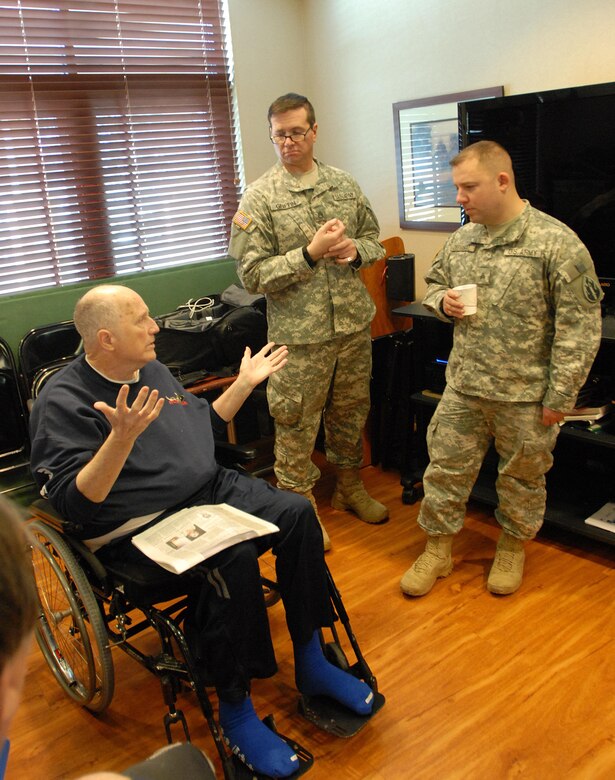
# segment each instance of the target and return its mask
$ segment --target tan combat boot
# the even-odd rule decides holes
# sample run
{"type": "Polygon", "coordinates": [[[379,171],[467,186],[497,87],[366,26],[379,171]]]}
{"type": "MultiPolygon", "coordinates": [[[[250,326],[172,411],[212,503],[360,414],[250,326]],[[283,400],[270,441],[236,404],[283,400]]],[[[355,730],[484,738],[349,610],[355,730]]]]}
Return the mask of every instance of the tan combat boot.
{"type": "Polygon", "coordinates": [[[362,482],[358,468],[337,468],[337,480],[335,490],[331,500],[331,507],[340,510],[350,509],[364,522],[372,524],[378,524],[386,522],[388,518],[388,511],[387,507],[369,496],[362,482]]]}
{"type": "Polygon", "coordinates": [[[503,531],[498,540],[495,558],[488,577],[487,588],[492,594],[507,595],[513,593],[520,587],[523,576],[525,556],[523,540],[517,538],[503,531]]]}
{"type": "Polygon", "coordinates": [[[322,531],[324,549],[325,553],[331,549],[331,542],[328,534],[319,516],[319,515],[315,499],[311,490],[305,491],[293,490],[298,494],[303,496],[309,500],[313,508],[322,531]]]}
{"type": "Polygon", "coordinates": [[[425,550],[405,573],[400,583],[401,590],[408,595],[417,596],[424,595],[430,591],[438,578],[448,576],[453,568],[453,564],[451,552],[452,548],[453,535],[443,535],[439,536],[429,536],[427,540],[425,550]]]}

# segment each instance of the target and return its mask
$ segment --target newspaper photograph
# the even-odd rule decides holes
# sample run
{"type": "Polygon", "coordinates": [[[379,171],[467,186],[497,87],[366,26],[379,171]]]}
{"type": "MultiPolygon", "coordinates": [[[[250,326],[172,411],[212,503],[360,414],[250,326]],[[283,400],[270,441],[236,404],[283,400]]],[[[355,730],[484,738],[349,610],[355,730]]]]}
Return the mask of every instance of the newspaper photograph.
{"type": "Polygon", "coordinates": [[[150,558],[169,571],[179,574],[226,548],[243,541],[279,531],[278,526],[223,503],[221,504],[190,507],[177,512],[132,538],[133,544],[150,558]]]}

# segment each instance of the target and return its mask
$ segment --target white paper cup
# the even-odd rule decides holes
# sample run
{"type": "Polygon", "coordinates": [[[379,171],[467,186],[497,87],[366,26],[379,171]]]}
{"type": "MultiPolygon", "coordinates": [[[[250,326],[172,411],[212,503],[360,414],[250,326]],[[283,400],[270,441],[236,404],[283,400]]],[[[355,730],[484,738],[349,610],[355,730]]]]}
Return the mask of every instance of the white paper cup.
{"type": "Polygon", "coordinates": [[[458,300],[464,304],[464,316],[472,315],[476,313],[477,309],[477,284],[466,284],[452,288],[460,294],[458,300]]]}

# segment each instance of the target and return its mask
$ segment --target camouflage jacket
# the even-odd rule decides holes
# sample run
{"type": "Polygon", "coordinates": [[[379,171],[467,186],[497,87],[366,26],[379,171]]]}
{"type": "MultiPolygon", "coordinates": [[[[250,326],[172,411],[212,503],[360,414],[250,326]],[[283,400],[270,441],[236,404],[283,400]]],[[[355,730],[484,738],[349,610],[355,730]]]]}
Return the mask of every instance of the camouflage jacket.
{"type": "Polygon", "coordinates": [[[590,255],[575,233],[561,222],[535,209],[528,204],[517,220],[501,235],[491,241],[487,229],[481,224],[468,224],[456,231],[448,240],[425,277],[428,287],[423,304],[441,319],[451,321],[442,313],[441,302],[447,288],[474,282],[478,285],[478,313],[454,321],[454,342],[447,368],[446,380],[456,391],[493,400],[542,402],[544,406],[559,411],[571,409],[591,367],[601,339],[600,289],[590,255]]]}
{"type": "Polygon", "coordinates": [[[367,327],[374,316],[375,306],[356,269],[321,259],[312,270],[302,252],[320,226],[333,217],[340,219],[346,227],[346,235],[354,240],[363,265],[369,265],[384,255],[384,250],[378,239],[379,225],[369,203],[352,177],[341,170],[318,163],[319,177],[312,191],[307,191],[279,162],[246,189],[233,222],[229,254],[236,259],[238,274],[247,291],[264,293],[267,298],[269,338],[280,344],[303,344],[324,342],[335,336],[351,334],[367,327]]]}

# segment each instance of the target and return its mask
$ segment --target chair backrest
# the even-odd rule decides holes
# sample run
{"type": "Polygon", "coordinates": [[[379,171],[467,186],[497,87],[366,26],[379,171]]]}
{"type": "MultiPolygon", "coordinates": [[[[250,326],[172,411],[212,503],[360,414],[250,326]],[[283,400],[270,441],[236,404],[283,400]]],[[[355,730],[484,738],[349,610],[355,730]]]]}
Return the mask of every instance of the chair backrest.
{"type": "Polygon", "coordinates": [[[381,242],[386,251],[385,259],[392,256],[404,254],[405,250],[403,239],[399,236],[394,236],[383,240],[381,242]]]}
{"type": "Polygon", "coordinates": [[[28,433],[26,411],[14,358],[11,350],[7,342],[0,338],[0,407],[3,419],[0,428],[0,473],[22,467],[28,463],[29,438],[28,433]]]}
{"type": "Polygon", "coordinates": [[[81,339],[72,320],[69,320],[35,328],[29,331],[23,338],[19,346],[19,365],[28,400],[36,397],[36,391],[42,387],[42,377],[47,378],[56,370],[75,357],[81,350],[81,339]]]}
{"type": "MultiPolygon", "coordinates": [[[[386,275],[388,258],[405,254],[405,249],[403,239],[397,235],[380,241],[386,250],[385,257],[377,261],[367,268],[360,269],[361,276],[376,306],[376,313],[371,325],[371,335],[373,339],[401,330],[409,328],[411,324],[407,317],[399,317],[391,313],[392,304],[386,293],[386,275]]],[[[395,300],[394,305],[400,305],[405,302],[395,300]]]]}

